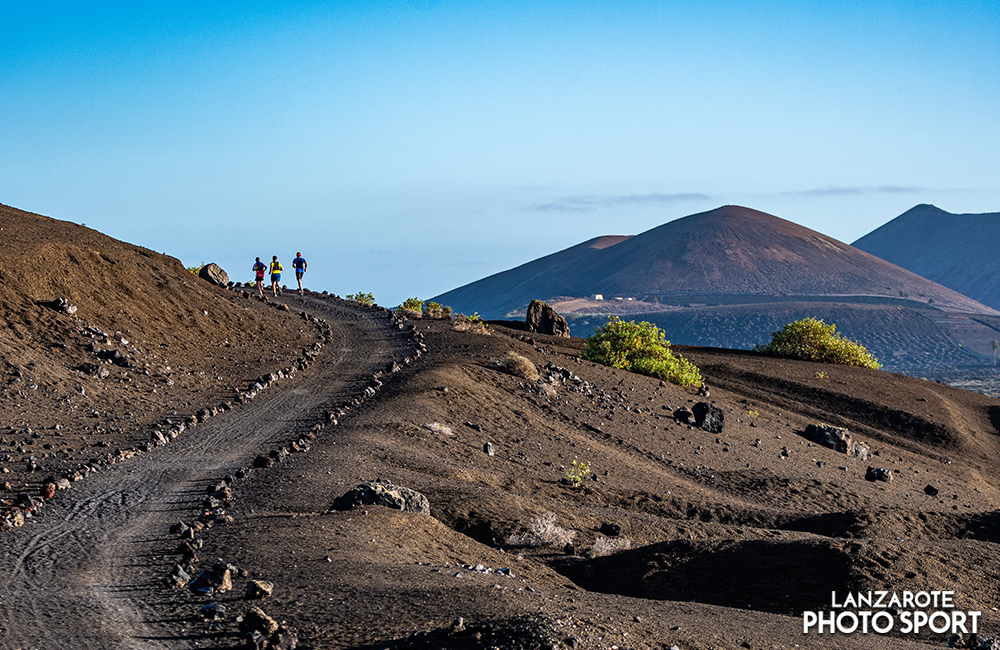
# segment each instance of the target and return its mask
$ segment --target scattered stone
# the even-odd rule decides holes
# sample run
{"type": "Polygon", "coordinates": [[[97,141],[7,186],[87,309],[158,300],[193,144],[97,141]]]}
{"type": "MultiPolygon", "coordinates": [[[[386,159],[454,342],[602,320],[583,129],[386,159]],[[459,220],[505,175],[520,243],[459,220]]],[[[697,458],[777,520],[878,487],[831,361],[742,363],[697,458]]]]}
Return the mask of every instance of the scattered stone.
{"type": "Polygon", "coordinates": [[[253,462],[253,467],[258,468],[269,468],[275,464],[275,459],[268,456],[258,455],[253,462]]]}
{"type": "Polygon", "coordinates": [[[922,490],[928,495],[932,497],[936,497],[939,493],[940,490],[929,484],[922,490]]]}
{"type": "Polygon", "coordinates": [[[42,484],[40,491],[40,496],[46,499],[51,499],[54,497],[57,490],[57,486],[56,483],[50,480],[42,484]]]}
{"type": "Polygon", "coordinates": [[[273,595],[274,584],[268,581],[258,580],[253,580],[246,585],[245,598],[249,600],[265,600],[273,595]]]}
{"type": "Polygon", "coordinates": [[[219,621],[225,619],[226,607],[223,605],[216,603],[212,603],[206,605],[201,608],[200,613],[203,619],[207,621],[219,621]]]}
{"type": "Polygon", "coordinates": [[[198,559],[195,547],[190,540],[183,540],[175,550],[175,554],[180,555],[182,560],[187,563],[197,562],[198,559]]]}
{"type": "Polygon", "coordinates": [[[278,630],[269,639],[267,647],[270,650],[295,650],[297,647],[298,639],[295,633],[291,629],[281,625],[278,630]]]}
{"type": "Polygon", "coordinates": [[[869,453],[869,447],[864,443],[853,441],[848,429],[822,424],[809,424],[804,431],[805,437],[811,441],[837,451],[862,460],[867,460],[869,453]]]}
{"type": "Polygon", "coordinates": [[[673,412],[673,417],[679,422],[688,423],[693,416],[693,412],[686,407],[682,406],[673,412]]]}
{"type": "Polygon", "coordinates": [[[599,530],[600,533],[608,537],[616,537],[620,535],[622,531],[622,529],[620,525],[613,523],[603,522],[599,530]]]}
{"type": "Polygon", "coordinates": [[[230,569],[225,563],[218,562],[210,569],[203,570],[195,580],[191,584],[192,590],[202,593],[226,592],[232,589],[232,581],[230,569]]]}
{"type": "Polygon", "coordinates": [[[253,607],[244,615],[239,623],[239,630],[248,636],[257,633],[264,637],[269,637],[278,631],[279,624],[258,607],[253,607]]]}
{"type": "Polygon", "coordinates": [[[483,451],[489,456],[495,456],[495,451],[494,447],[491,442],[486,442],[483,447],[483,451]]]}
{"type": "Polygon", "coordinates": [[[560,337],[570,337],[570,329],[565,318],[560,315],[548,304],[539,300],[532,300],[528,308],[525,323],[530,332],[552,335],[560,337]]]}
{"type": "Polygon", "coordinates": [[[191,579],[189,574],[179,565],[175,565],[174,569],[170,576],[166,580],[166,585],[170,588],[176,589],[181,588],[190,583],[191,579]]]}
{"type": "Polygon", "coordinates": [[[872,482],[878,481],[889,482],[892,480],[892,475],[891,471],[880,467],[873,467],[869,466],[866,471],[865,479],[872,482]]]}
{"type": "Polygon", "coordinates": [[[724,430],[724,413],[721,408],[706,402],[699,402],[693,405],[692,411],[695,419],[695,425],[704,430],[711,433],[722,433],[724,430]]]}
{"type": "Polygon", "coordinates": [[[394,485],[380,479],[362,483],[336,499],[333,504],[333,509],[340,511],[352,509],[364,505],[380,505],[390,508],[425,514],[430,514],[429,502],[425,496],[418,492],[409,488],[394,485]]]}
{"type": "Polygon", "coordinates": [[[38,304],[69,315],[74,315],[78,310],[77,306],[70,304],[68,300],[64,297],[60,297],[48,302],[40,302],[38,304]]]}
{"type": "MultiPolygon", "coordinates": [[[[101,365],[90,363],[84,363],[78,367],[78,370],[86,375],[101,379],[105,378],[111,373],[101,365]]],[[[85,392],[81,387],[81,392],[85,394],[85,392]]]]}

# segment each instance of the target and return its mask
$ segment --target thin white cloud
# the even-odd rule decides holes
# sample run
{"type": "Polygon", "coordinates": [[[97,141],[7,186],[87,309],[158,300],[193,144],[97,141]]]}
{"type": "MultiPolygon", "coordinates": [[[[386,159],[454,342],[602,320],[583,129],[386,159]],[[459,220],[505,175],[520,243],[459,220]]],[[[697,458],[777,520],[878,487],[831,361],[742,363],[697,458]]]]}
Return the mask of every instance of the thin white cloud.
{"type": "Polygon", "coordinates": [[[646,205],[665,204],[686,201],[701,201],[711,199],[708,195],[701,193],[676,193],[672,194],[656,193],[643,194],[618,195],[606,196],[582,196],[568,197],[545,203],[529,205],[520,209],[524,210],[544,212],[592,212],[621,205],[646,205]]]}
{"type": "Polygon", "coordinates": [[[912,194],[930,191],[930,188],[911,186],[881,185],[883,186],[833,186],[796,191],[781,192],[770,196],[817,197],[846,196],[853,196],[879,194],[912,194]]]}

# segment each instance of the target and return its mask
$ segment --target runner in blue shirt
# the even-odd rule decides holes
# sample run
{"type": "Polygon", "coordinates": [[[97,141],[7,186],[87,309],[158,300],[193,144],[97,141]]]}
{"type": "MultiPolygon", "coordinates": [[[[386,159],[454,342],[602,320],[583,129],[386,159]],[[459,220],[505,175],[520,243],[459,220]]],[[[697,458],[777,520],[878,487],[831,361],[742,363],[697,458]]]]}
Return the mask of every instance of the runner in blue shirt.
{"type": "Polygon", "coordinates": [[[301,252],[297,252],[296,256],[292,262],[298,284],[298,294],[303,295],[302,279],[307,267],[307,262],[302,256],[301,252]]]}

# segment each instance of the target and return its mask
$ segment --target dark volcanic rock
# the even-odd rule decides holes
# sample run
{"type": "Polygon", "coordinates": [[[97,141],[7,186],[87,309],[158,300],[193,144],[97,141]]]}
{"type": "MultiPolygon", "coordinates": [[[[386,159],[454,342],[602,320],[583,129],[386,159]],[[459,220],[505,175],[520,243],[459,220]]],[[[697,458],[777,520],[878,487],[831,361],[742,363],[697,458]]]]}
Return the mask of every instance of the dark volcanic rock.
{"type": "Polygon", "coordinates": [[[77,369],[85,374],[91,376],[99,378],[105,378],[110,374],[108,370],[98,364],[88,363],[84,363],[77,369]]]}
{"type": "Polygon", "coordinates": [[[229,276],[221,267],[214,263],[210,263],[203,266],[199,272],[199,277],[215,285],[224,287],[228,285],[229,281],[229,276]]]}
{"type": "Polygon", "coordinates": [[[873,467],[869,466],[866,471],[865,480],[872,482],[880,481],[889,482],[892,480],[892,471],[879,467],[873,467]]]}
{"type": "Polygon", "coordinates": [[[722,433],[724,429],[724,413],[721,408],[706,402],[699,402],[694,405],[692,409],[695,420],[695,425],[702,429],[711,433],[722,433]]]}
{"type": "Polygon", "coordinates": [[[809,424],[804,431],[805,437],[813,442],[863,460],[867,459],[868,453],[868,446],[863,443],[854,442],[847,429],[823,424],[809,424]]]}
{"type": "Polygon", "coordinates": [[[74,315],[77,311],[77,307],[69,303],[67,299],[62,297],[60,297],[48,302],[40,302],[38,304],[69,315],[74,315]]]}
{"type": "Polygon", "coordinates": [[[244,615],[242,620],[239,624],[239,629],[245,634],[250,635],[256,632],[262,636],[269,637],[273,634],[278,631],[279,624],[258,607],[253,607],[244,615]]]}
{"type": "Polygon", "coordinates": [[[548,304],[539,300],[532,300],[528,308],[525,323],[530,332],[566,337],[570,336],[568,323],[565,318],[560,315],[548,304]]]}

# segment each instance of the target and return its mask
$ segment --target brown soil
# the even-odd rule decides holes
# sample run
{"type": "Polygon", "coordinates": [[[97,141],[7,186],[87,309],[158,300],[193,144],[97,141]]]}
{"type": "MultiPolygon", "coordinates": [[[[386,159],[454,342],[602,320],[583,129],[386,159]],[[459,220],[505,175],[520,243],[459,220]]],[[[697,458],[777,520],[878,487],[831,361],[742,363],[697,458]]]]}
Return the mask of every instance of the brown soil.
{"type": "Polygon", "coordinates": [[[947,635],[802,635],[802,611],[829,608],[830,592],[954,590],[958,609],[983,611],[981,632],[1000,634],[1000,590],[997,586],[999,401],[936,383],[870,370],[769,359],[752,353],[704,348],[680,348],[701,369],[727,422],[716,435],[673,420],[672,410],[706,400],[691,390],[577,360],[582,340],[549,338],[495,325],[485,334],[458,330],[454,321],[415,319],[397,325],[384,310],[361,310],[317,293],[262,303],[193,279],[176,261],[33,215],[3,213],[0,225],[29,229],[16,249],[34,261],[51,231],[48,253],[66,272],[32,284],[4,268],[3,391],[0,404],[11,503],[19,490],[36,491],[42,478],[84,462],[99,470],[45,504],[22,527],[0,534],[3,574],[0,613],[2,647],[242,647],[235,618],[255,604],[296,631],[301,648],[715,648],[942,647],[947,635]],[[309,449],[231,481],[230,522],[202,530],[193,571],[222,559],[244,570],[231,591],[208,596],[162,586],[179,558],[169,523],[196,520],[209,486],[307,433],[309,449]],[[185,432],[176,442],[111,465],[103,453],[140,447],[156,424],[237,397],[256,377],[291,365],[295,376],[185,432]],[[379,477],[427,495],[431,516],[371,507],[332,512],[333,500],[361,481],[379,477]],[[97,380],[74,369],[91,359],[84,323],[125,338],[132,366],[97,380]],[[866,462],[808,442],[802,431],[814,421],[847,427],[876,454],[866,462]],[[529,358],[542,374],[537,383],[500,371],[491,363],[512,351],[529,358]],[[550,532],[572,536],[572,545],[526,545],[532,522],[550,514],[550,532]],[[242,597],[249,578],[274,582],[274,597],[257,604],[242,597]],[[61,295],[81,307],[75,319],[35,303],[61,295]],[[203,622],[198,610],[212,601],[228,606],[225,621],[203,622]],[[575,459],[592,469],[578,488],[562,481],[575,459]],[[891,483],[865,481],[868,464],[892,471],[891,483]],[[27,472],[24,457],[36,452],[41,471],[27,472]],[[303,347],[325,345],[303,365],[303,347]],[[600,533],[603,523],[621,527],[618,537],[600,533]],[[399,370],[372,378],[394,361],[399,370]],[[619,552],[592,558],[602,546],[619,552]]]}

